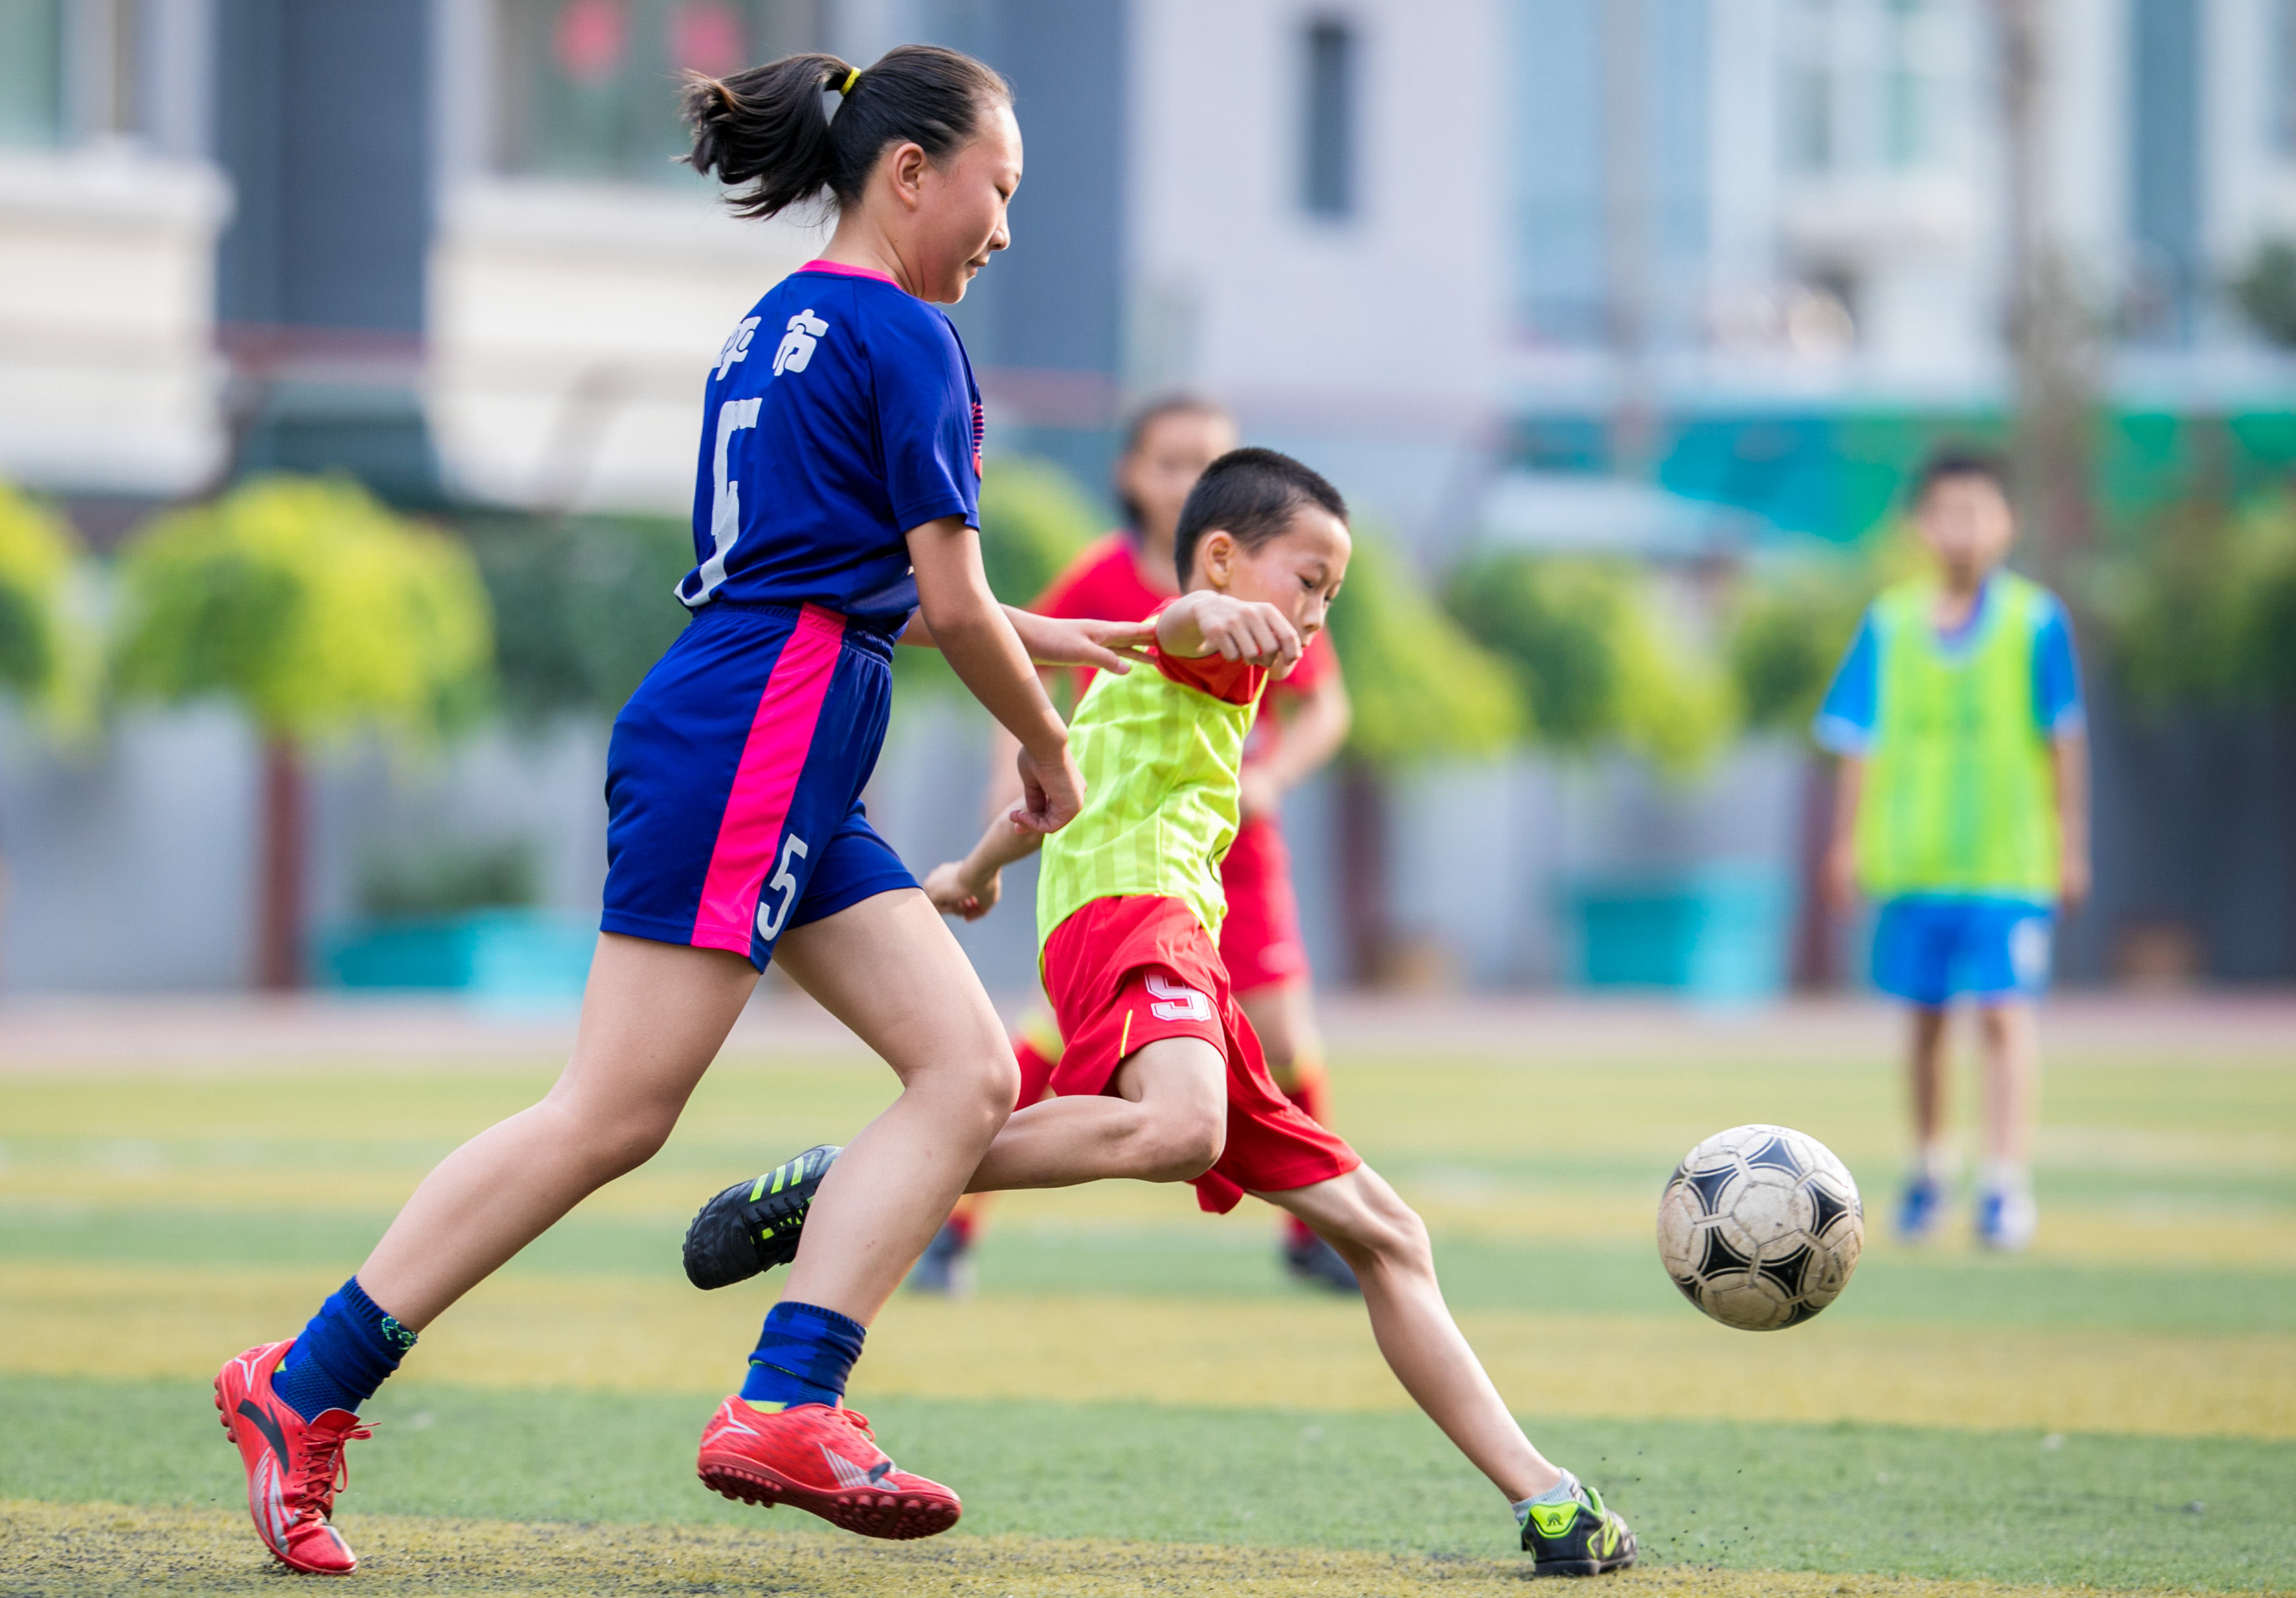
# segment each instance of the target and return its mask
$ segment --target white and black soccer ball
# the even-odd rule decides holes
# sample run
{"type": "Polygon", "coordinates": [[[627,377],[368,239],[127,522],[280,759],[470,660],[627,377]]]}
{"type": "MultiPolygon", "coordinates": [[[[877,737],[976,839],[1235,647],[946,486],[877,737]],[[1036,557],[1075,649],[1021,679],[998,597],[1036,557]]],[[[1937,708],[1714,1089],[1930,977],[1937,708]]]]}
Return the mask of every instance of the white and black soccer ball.
{"type": "Polygon", "coordinates": [[[1863,1243],[1863,1205],[1853,1178],[1841,1160],[1817,1140],[1784,1127],[1757,1124],[1726,1130],[1697,1144],[1674,1170],[1660,1198],[1657,1220],[1658,1249],[1669,1274],[1686,1299],[1715,1321],[1742,1330],[1773,1331],[1807,1321],[1839,1297],[1858,1261],[1863,1243]]]}

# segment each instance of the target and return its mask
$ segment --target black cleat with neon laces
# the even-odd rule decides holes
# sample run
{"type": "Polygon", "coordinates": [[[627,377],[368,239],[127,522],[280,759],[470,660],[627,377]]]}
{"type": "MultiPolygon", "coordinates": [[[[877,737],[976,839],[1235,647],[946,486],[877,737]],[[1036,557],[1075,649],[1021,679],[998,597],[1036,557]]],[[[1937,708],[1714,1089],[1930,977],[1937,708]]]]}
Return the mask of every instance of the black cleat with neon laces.
{"type": "Polygon", "coordinates": [[[1604,1506],[1598,1492],[1581,1483],[1584,1502],[1529,1504],[1522,1525],[1521,1547],[1535,1556],[1535,1576],[1595,1576],[1630,1567],[1636,1559],[1636,1537],[1622,1519],[1604,1506]]]}
{"type": "Polygon", "coordinates": [[[794,1259],[810,1202],[842,1148],[836,1145],[816,1145],[755,1179],[731,1185],[703,1206],[690,1225],[683,1247],[684,1266],[690,1281],[700,1289],[711,1290],[731,1285],[794,1259]]]}

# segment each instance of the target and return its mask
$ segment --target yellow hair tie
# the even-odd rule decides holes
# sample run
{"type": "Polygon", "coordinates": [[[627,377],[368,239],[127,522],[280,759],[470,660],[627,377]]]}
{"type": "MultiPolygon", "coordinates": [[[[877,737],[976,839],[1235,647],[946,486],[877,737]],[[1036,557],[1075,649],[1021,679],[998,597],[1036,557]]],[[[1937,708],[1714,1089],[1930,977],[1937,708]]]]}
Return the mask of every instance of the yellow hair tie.
{"type": "Polygon", "coordinates": [[[841,97],[849,94],[861,75],[859,68],[851,68],[838,90],[841,97]]]}

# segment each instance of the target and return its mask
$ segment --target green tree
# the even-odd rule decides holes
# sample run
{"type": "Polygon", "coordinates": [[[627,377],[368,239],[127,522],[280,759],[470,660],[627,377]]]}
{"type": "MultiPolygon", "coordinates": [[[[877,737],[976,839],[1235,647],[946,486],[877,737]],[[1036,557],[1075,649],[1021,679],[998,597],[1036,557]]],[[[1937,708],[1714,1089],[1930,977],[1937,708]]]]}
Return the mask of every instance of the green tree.
{"type": "Polygon", "coordinates": [[[1462,568],[1448,586],[1448,607],[1472,635],[1512,667],[1537,741],[1564,753],[1583,753],[1605,743],[1628,748],[1677,775],[1695,769],[1728,739],[1738,719],[1731,683],[1663,612],[1645,571],[1630,561],[1508,552],[1488,553],[1462,568]]]}
{"type": "Polygon", "coordinates": [[[474,517],[462,523],[491,601],[495,630],[496,679],[502,703],[516,719],[531,725],[562,715],[612,717],[684,627],[689,615],[672,590],[695,561],[690,525],[661,518],[583,517],[551,520],[521,517],[474,517]]]}
{"type": "Polygon", "coordinates": [[[483,702],[492,635],[487,596],[473,561],[460,541],[403,520],[349,481],[273,478],[249,482],[217,502],[160,517],[123,552],[120,570],[124,602],[113,667],[121,692],[168,703],[223,696],[244,709],[262,737],[265,753],[258,974],[266,987],[292,987],[300,976],[304,798],[301,752],[311,742],[365,727],[403,739],[426,740],[475,714],[483,702]]]}
{"type": "Polygon", "coordinates": [[[66,730],[83,726],[92,719],[97,674],[91,643],[93,629],[80,623],[72,603],[73,575],[80,553],[67,522],[4,483],[0,483],[0,684],[66,730]]]}
{"type": "Polygon", "coordinates": [[[1436,602],[1406,561],[1378,535],[1359,529],[1343,590],[1329,611],[1330,635],[1342,663],[1355,714],[1347,749],[1350,756],[1375,768],[1395,768],[1447,755],[1484,756],[1499,752],[1521,737],[1526,725],[1525,706],[1505,663],[1462,628],[1436,602]]]}
{"type": "Polygon", "coordinates": [[[2153,715],[2181,708],[2243,706],[2296,709],[2296,499],[2277,491],[2230,513],[2202,500],[2175,506],[2119,552],[2099,561],[2086,588],[2092,613],[2101,625],[2112,668],[2138,710],[2153,715]]]}

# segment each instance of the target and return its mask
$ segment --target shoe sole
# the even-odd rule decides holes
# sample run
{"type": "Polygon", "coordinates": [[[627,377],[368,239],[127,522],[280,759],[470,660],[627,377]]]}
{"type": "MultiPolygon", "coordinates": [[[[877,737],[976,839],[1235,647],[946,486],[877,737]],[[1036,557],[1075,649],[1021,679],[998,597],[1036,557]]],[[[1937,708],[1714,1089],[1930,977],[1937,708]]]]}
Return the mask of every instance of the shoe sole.
{"type": "Polygon", "coordinates": [[[816,1515],[841,1528],[863,1536],[889,1540],[908,1540],[933,1536],[951,1528],[962,1516],[961,1504],[919,1496],[852,1489],[826,1492],[801,1486],[752,1461],[705,1461],[696,1472],[703,1485],[728,1499],[768,1508],[785,1504],[816,1515]]]}
{"type": "MultiPolygon", "coordinates": [[[[357,1564],[340,1569],[311,1566],[295,1562],[264,1537],[261,1523],[256,1519],[251,1501],[250,1513],[258,1533],[258,1538],[275,1562],[298,1574],[324,1577],[341,1577],[355,1574],[357,1564]]],[[[211,1385],[221,1427],[236,1451],[240,1446],[233,1416],[235,1406],[227,1404],[224,1389],[224,1376],[219,1373],[211,1385]]],[[[242,1467],[245,1471],[245,1455],[242,1453],[242,1467]]]]}
{"type": "Polygon", "coordinates": [[[1533,1575],[1539,1578],[1553,1577],[1580,1578],[1602,1575],[1631,1567],[1635,1562],[1634,1555],[1608,1561],[1587,1559],[1538,1561],[1534,1566],[1533,1575]]]}

